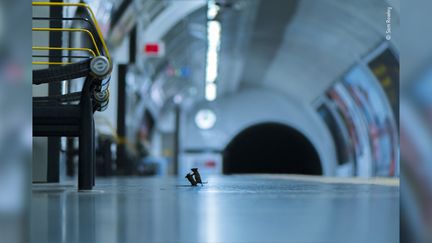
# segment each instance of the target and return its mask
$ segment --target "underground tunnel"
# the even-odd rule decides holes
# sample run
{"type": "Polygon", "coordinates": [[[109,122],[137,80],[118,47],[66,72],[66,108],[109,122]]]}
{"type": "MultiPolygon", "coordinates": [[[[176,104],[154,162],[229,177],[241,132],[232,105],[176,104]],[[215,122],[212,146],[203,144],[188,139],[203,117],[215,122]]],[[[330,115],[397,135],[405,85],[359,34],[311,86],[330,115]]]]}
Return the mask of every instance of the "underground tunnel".
{"type": "Polygon", "coordinates": [[[322,175],[322,169],[319,157],[314,147],[311,143],[302,133],[291,127],[282,124],[274,123],[261,123],[263,124],[254,125],[244,130],[234,137],[224,150],[223,161],[223,174],[253,173],[278,173],[297,174],[322,175]]]}

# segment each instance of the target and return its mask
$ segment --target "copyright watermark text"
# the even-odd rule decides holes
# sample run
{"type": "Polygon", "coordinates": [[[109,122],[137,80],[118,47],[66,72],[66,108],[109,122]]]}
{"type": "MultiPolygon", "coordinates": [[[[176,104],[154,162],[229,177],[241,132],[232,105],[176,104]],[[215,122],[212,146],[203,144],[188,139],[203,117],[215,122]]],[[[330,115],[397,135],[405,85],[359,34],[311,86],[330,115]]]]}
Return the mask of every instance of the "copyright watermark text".
{"type": "Polygon", "coordinates": [[[393,9],[392,7],[388,7],[386,13],[386,27],[385,36],[386,40],[391,40],[392,36],[391,37],[392,29],[392,9],[393,9]]]}

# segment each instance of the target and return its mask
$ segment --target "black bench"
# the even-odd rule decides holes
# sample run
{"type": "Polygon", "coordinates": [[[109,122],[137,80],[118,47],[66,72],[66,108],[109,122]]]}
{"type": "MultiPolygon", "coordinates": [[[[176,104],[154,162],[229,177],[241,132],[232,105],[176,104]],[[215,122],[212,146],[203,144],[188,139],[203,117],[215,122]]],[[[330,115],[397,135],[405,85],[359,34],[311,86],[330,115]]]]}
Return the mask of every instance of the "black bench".
{"type": "Polygon", "coordinates": [[[81,3],[46,2],[32,2],[33,7],[44,7],[50,9],[50,16],[33,16],[32,32],[44,32],[49,33],[49,46],[33,46],[33,65],[49,65],[47,69],[33,70],[33,85],[47,84],[65,81],[70,82],[75,82],[79,79],[84,79],[82,87],[79,91],[65,94],[50,95],[46,97],[33,97],[33,137],[78,137],[79,141],[78,190],[91,190],[95,183],[95,126],[93,117],[94,111],[102,111],[107,107],[109,99],[109,91],[108,87],[111,70],[111,61],[107,46],[105,42],[93,12],[87,4],[81,3]],[[84,47],[71,41],[71,33],[80,33],[87,37],[87,43],[84,47]],[[76,8],[74,17],[63,16],[63,8],[76,8]],[[64,32],[69,33],[69,45],[64,48],[61,38],[64,32]],[[63,23],[69,23],[68,28],[63,28],[63,23]],[[72,54],[77,51],[82,54],[76,55],[72,54]],[[49,28],[45,27],[49,22],[49,28]],[[62,55],[67,51],[68,55],[62,55]],[[65,62],[64,58],[69,58],[65,62]],[[48,51],[50,54],[43,53],[48,51]]]}
{"type": "Polygon", "coordinates": [[[33,71],[33,84],[37,85],[45,83],[58,82],[68,80],[72,83],[74,79],[81,78],[85,78],[83,86],[80,92],[71,93],[62,95],[43,97],[33,97],[33,136],[40,137],[79,137],[78,190],[91,190],[94,185],[95,165],[94,159],[95,149],[95,132],[93,114],[96,111],[101,111],[107,106],[109,95],[108,88],[109,76],[111,69],[109,60],[102,56],[97,56],[84,61],[67,65],[46,69],[33,71]]]}

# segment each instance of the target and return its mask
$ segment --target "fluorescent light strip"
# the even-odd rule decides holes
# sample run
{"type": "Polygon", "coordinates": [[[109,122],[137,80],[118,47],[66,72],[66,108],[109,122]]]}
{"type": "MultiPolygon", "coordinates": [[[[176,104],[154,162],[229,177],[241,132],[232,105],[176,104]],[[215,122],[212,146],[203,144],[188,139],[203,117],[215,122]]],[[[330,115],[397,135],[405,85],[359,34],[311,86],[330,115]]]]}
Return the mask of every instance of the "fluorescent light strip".
{"type": "Polygon", "coordinates": [[[211,101],[215,100],[217,95],[217,87],[216,82],[218,75],[218,71],[219,51],[221,35],[221,26],[220,22],[213,19],[216,17],[220,7],[216,5],[215,2],[210,0],[208,3],[208,9],[207,16],[208,20],[207,25],[207,38],[208,42],[206,64],[206,69],[205,92],[205,96],[206,100],[211,101]]]}

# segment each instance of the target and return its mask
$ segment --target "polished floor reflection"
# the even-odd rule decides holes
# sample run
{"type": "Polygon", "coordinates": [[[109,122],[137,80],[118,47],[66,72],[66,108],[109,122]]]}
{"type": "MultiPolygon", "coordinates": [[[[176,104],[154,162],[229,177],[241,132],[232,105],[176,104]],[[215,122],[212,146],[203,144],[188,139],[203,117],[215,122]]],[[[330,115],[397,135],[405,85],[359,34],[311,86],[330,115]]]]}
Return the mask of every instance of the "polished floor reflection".
{"type": "Polygon", "coordinates": [[[303,179],[287,176],[249,176],[222,176],[206,178],[208,184],[196,187],[186,186],[188,182],[181,178],[129,178],[97,179],[97,186],[93,192],[77,192],[73,185],[34,185],[32,200],[32,242],[81,242],[101,242],[105,243],[118,242],[267,242],[399,242],[399,183],[381,183],[376,181],[368,184],[339,181],[327,181],[303,179]]]}

